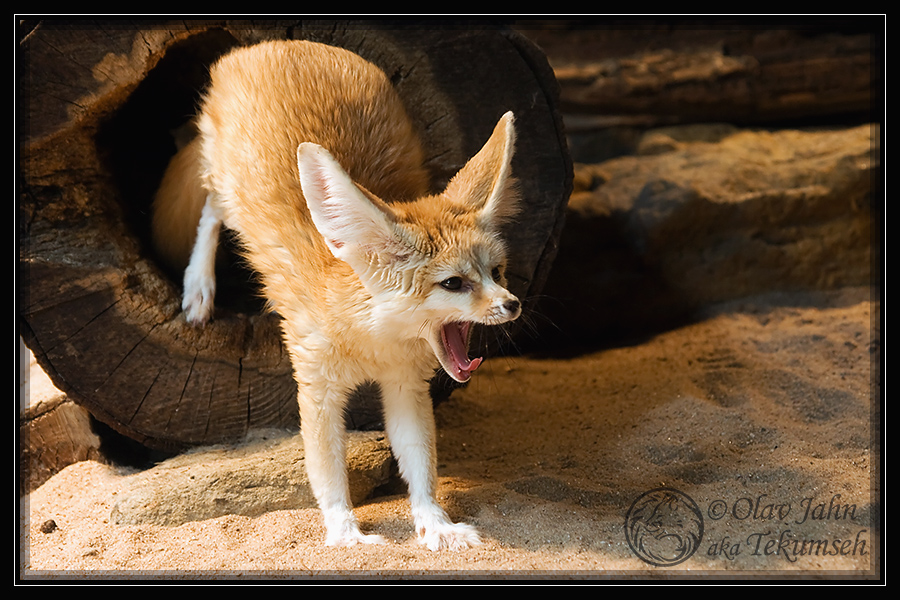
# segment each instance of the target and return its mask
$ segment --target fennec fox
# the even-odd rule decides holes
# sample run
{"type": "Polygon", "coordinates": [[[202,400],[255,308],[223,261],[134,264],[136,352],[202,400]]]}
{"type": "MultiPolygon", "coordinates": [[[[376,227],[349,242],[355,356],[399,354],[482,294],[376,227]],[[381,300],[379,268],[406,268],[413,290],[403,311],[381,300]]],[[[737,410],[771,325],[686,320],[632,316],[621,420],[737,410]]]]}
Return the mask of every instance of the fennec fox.
{"type": "Polygon", "coordinates": [[[378,382],[382,393],[386,431],[408,490],[418,538],[431,549],[462,548],[479,543],[478,532],[469,525],[453,523],[436,501],[435,428],[428,383],[439,365],[456,381],[465,382],[482,361],[466,356],[471,324],[497,325],[518,318],[521,302],[504,288],[505,249],[497,228],[516,211],[510,165],[514,144],[513,115],[507,112],[499,121],[485,146],[457,173],[441,194],[430,194],[419,141],[400,100],[382,71],[349,51],[305,41],[265,42],[231,52],[214,65],[197,123],[199,136],[174,157],[155,200],[154,235],[162,255],[181,261],[195,239],[184,277],[183,309],[187,320],[198,325],[211,317],[215,287],[214,258],[220,224],[235,231],[251,265],[260,276],[269,305],[282,316],[283,341],[290,354],[295,375],[308,474],[326,525],[328,544],[382,543],[380,536],[362,534],[350,506],[345,459],[344,407],[348,392],[363,382],[378,382]]]}

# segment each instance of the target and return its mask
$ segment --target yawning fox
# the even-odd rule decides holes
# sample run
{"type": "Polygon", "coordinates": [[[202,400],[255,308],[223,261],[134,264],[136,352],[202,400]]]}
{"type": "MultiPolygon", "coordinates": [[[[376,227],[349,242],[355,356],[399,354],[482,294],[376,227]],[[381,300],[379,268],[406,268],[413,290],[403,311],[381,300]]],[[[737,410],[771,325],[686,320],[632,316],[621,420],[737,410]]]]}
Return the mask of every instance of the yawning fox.
{"type": "Polygon", "coordinates": [[[521,302],[505,288],[506,249],[498,228],[516,213],[516,201],[511,166],[515,138],[513,113],[503,114],[483,148],[453,177],[443,192],[432,194],[416,129],[383,71],[350,51],[306,41],[275,41],[233,50],[214,64],[196,123],[198,136],[172,159],[154,202],[153,233],[160,256],[185,265],[183,307],[187,321],[200,325],[212,317],[215,288],[214,260],[221,225],[234,231],[251,267],[259,274],[269,306],[282,316],[283,341],[290,354],[295,376],[308,475],[327,528],[327,544],[382,543],[381,536],[361,534],[350,503],[346,470],[344,409],[348,393],[364,382],[377,382],[382,392],[386,432],[408,488],[418,538],[431,549],[461,548],[480,543],[477,531],[469,525],[453,523],[436,501],[435,428],[428,383],[439,365],[456,381],[466,382],[482,360],[468,358],[468,339],[473,324],[496,325],[518,318],[521,302]]]}

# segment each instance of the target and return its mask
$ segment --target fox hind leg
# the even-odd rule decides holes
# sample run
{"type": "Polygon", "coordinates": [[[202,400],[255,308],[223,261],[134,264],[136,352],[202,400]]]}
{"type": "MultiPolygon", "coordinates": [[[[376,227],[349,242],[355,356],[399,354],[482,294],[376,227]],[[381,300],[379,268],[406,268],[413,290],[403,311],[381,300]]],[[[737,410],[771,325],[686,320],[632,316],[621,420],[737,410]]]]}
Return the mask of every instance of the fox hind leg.
{"type": "Polygon", "coordinates": [[[184,274],[184,288],[182,308],[188,321],[193,324],[202,324],[208,321],[213,314],[216,285],[215,274],[215,259],[222,222],[222,219],[212,200],[212,196],[208,196],[203,208],[189,262],[184,274]]]}

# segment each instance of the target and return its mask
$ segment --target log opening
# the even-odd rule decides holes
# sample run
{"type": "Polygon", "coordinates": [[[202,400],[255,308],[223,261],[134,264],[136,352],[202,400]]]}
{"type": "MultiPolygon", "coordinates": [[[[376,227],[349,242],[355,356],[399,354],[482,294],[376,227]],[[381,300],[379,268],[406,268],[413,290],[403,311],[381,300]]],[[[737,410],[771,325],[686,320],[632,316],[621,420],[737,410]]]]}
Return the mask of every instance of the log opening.
{"type": "MultiPolygon", "coordinates": [[[[112,118],[101,127],[97,135],[98,152],[118,190],[123,218],[140,243],[142,254],[152,259],[175,286],[181,289],[183,273],[173,268],[157,256],[151,240],[150,225],[153,196],[171,157],[194,136],[193,121],[203,91],[208,86],[210,66],[222,55],[242,43],[225,30],[213,29],[187,38],[172,45],[112,118]]],[[[264,312],[264,300],[252,270],[241,260],[233,234],[225,229],[223,233],[217,270],[216,310],[220,312],[258,315],[264,312]]]]}

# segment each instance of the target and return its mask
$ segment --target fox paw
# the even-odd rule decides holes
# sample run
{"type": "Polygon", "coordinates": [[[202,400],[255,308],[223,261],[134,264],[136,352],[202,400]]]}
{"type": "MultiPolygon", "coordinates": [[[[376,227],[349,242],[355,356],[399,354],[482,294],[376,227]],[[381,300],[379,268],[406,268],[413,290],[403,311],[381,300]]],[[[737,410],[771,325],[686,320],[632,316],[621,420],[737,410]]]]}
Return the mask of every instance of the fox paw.
{"type": "Polygon", "coordinates": [[[382,536],[373,534],[364,534],[355,526],[345,526],[333,530],[329,528],[326,540],[326,545],[337,547],[346,547],[353,546],[357,544],[385,544],[386,542],[382,536]]]}
{"type": "Polygon", "coordinates": [[[457,551],[480,545],[481,541],[478,531],[472,526],[462,523],[434,523],[428,526],[418,527],[418,540],[432,551],[448,550],[457,551]]]}
{"type": "Polygon", "coordinates": [[[359,544],[385,544],[386,542],[381,536],[372,534],[363,534],[360,530],[357,522],[352,514],[343,514],[343,511],[337,511],[334,513],[327,511],[323,511],[325,519],[327,535],[326,538],[326,545],[343,547],[352,546],[359,544]]]}
{"type": "Polygon", "coordinates": [[[202,325],[209,321],[212,316],[214,308],[215,284],[215,278],[199,276],[188,271],[185,276],[184,293],[182,304],[182,309],[188,322],[195,325],[202,325]]]}

